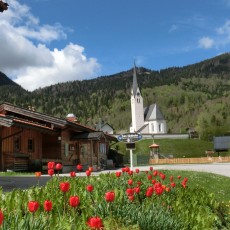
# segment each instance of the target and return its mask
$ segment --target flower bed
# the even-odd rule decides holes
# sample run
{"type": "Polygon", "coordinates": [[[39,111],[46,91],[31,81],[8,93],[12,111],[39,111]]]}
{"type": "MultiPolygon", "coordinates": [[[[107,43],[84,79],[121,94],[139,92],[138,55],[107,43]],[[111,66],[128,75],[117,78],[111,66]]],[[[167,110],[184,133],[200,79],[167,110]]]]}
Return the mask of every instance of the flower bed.
{"type": "MultiPolygon", "coordinates": [[[[64,230],[75,229],[102,229],[106,230],[121,229],[139,229],[143,230],[164,229],[230,229],[229,207],[218,201],[211,195],[201,188],[193,188],[189,186],[189,180],[187,177],[183,178],[177,175],[162,172],[155,170],[151,167],[145,172],[140,172],[137,168],[134,172],[127,167],[123,168],[120,172],[105,174],[101,174],[96,177],[91,176],[92,168],[85,172],[86,177],[78,177],[78,172],[71,172],[69,177],[59,177],[59,174],[54,175],[54,170],[61,170],[62,166],[49,162],[48,165],[48,172],[52,179],[43,187],[37,186],[28,190],[15,190],[10,193],[2,193],[2,199],[0,205],[1,210],[0,215],[0,223],[3,229],[21,229],[25,230],[48,229],[64,230]]],[[[35,173],[39,184],[40,173],[35,173]]],[[[76,168],[80,171],[82,169],[79,164],[76,168]]]]}

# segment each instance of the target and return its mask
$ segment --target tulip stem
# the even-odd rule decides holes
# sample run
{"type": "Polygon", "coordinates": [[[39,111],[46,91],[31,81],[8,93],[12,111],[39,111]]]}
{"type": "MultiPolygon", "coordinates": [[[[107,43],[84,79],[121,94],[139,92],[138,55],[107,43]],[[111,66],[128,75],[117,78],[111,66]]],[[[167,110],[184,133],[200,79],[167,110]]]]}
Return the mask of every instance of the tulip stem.
{"type": "Polygon", "coordinates": [[[65,214],[66,208],[66,193],[64,192],[63,194],[64,206],[63,210],[63,214],[65,214]]]}

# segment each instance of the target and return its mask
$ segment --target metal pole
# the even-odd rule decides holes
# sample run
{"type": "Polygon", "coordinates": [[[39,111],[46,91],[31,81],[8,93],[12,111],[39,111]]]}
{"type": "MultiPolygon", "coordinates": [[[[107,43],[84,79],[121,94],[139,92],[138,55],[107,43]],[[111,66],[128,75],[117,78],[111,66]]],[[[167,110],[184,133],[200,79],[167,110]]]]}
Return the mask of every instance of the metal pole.
{"type": "Polygon", "coordinates": [[[130,150],[130,167],[132,171],[133,169],[133,153],[131,148],[130,150]]]}

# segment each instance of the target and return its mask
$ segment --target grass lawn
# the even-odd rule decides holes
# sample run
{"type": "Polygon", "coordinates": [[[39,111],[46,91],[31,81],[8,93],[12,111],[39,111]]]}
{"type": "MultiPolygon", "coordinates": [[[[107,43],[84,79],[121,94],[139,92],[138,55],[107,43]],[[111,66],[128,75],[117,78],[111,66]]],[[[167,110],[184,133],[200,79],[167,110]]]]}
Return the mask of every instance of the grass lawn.
{"type": "Polygon", "coordinates": [[[209,193],[213,193],[217,200],[220,201],[230,204],[230,177],[227,177],[211,173],[201,172],[188,171],[176,170],[164,170],[165,174],[171,176],[169,175],[173,175],[175,176],[179,175],[183,178],[184,177],[188,177],[189,181],[188,182],[188,186],[193,187],[201,187],[209,193]]]}
{"type": "MultiPolygon", "coordinates": [[[[208,150],[213,150],[214,148],[213,142],[210,142],[197,139],[155,139],[154,143],[160,145],[159,150],[160,153],[166,155],[173,155],[174,158],[180,158],[185,157],[189,158],[204,157],[206,156],[205,151],[208,150]]],[[[153,142],[153,140],[151,139],[145,139],[138,142],[136,142],[136,148],[137,149],[132,152],[139,154],[137,155],[149,155],[150,151],[149,145],[150,146],[153,142]]],[[[129,154],[129,150],[126,150],[126,146],[124,143],[120,142],[118,144],[117,142],[118,150],[118,151],[124,154],[125,155],[129,154]]],[[[230,151],[226,152],[221,153],[221,156],[230,156],[230,151]]],[[[213,155],[217,157],[217,154],[213,155]]]]}

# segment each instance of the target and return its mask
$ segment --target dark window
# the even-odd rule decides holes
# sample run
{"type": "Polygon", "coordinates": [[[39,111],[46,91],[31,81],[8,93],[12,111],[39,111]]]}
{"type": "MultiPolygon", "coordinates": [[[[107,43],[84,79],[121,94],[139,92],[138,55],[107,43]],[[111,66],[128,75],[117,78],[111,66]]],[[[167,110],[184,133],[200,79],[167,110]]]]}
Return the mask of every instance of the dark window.
{"type": "Polygon", "coordinates": [[[34,140],[32,139],[28,139],[28,152],[34,152],[34,140]]]}
{"type": "Polygon", "coordinates": [[[14,139],[14,150],[15,152],[19,152],[21,149],[21,136],[15,136],[14,139]]]}

